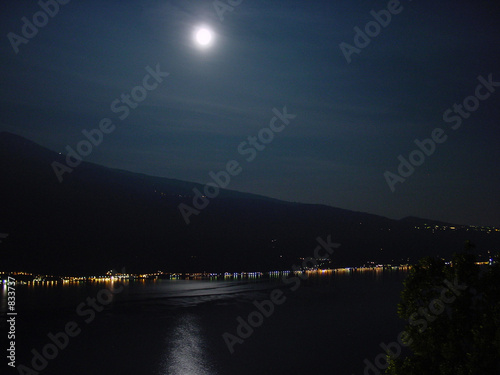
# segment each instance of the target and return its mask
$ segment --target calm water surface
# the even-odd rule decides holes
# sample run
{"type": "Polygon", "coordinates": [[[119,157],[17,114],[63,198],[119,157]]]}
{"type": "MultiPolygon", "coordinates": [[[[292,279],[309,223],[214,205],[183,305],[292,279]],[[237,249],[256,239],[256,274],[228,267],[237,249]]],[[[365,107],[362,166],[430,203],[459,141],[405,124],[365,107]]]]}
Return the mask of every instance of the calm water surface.
{"type": "MultiPolygon", "coordinates": [[[[294,292],[279,279],[227,280],[169,280],[124,282],[122,291],[114,295],[102,311],[95,311],[87,302],[88,297],[95,298],[104,289],[112,287],[111,283],[75,284],[17,285],[16,349],[17,363],[29,366],[33,356],[32,349],[41,351],[49,341],[48,332],[56,333],[63,330],[68,321],[74,321],[82,331],[46,365],[41,374],[99,374],[194,375],[257,374],[363,374],[363,359],[373,360],[382,351],[379,344],[394,341],[405,323],[397,317],[396,309],[406,272],[400,271],[369,272],[327,274],[311,276],[294,292]],[[275,288],[282,289],[286,298],[282,305],[274,305],[274,312],[242,342],[234,345],[234,354],[230,353],[222,335],[226,332],[237,335],[238,315],[246,321],[249,314],[257,310],[252,302],[267,300],[275,288]]],[[[2,331],[5,332],[6,295],[4,287],[0,306],[2,331]]],[[[9,369],[4,358],[1,369],[9,369]]],[[[116,289],[122,284],[114,283],[116,289]]]]}

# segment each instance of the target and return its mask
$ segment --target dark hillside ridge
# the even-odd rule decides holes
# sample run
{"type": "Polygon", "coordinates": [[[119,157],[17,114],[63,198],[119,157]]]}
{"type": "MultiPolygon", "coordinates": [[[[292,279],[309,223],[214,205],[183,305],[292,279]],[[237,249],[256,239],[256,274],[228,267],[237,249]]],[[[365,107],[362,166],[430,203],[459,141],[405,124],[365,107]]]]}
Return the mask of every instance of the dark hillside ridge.
{"type": "Polygon", "coordinates": [[[498,232],[492,233],[458,231],[437,233],[415,229],[415,219],[393,220],[380,216],[321,205],[291,203],[252,194],[224,190],[197,216],[192,216],[192,224],[186,225],[177,206],[182,202],[192,206],[193,188],[204,188],[200,184],[112,169],[85,162],[64,176],[64,181],[59,183],[51,166],[52,161],[64,162],[65,155],[60,155],[19,136],[0,132],[1,210],[0,232],[10,235],[0,243],[0,270],[18,270],[58,274],[103,274],[106,270],[126,268],[127,272],[147,272],[162,270],[167,272],[230,271],[259,271],[290,268],[294,264],[300,264],[298,258],[313,256],[317,236],[331,235],[332,241],[342,244],[333,256],[333,266],[360,265],[368,261],[397,263],[427,255],[439,255],[446,257],[463,248],[467,238],[476,244],[478,251],[495,250],[500,238],[498,232]]]}

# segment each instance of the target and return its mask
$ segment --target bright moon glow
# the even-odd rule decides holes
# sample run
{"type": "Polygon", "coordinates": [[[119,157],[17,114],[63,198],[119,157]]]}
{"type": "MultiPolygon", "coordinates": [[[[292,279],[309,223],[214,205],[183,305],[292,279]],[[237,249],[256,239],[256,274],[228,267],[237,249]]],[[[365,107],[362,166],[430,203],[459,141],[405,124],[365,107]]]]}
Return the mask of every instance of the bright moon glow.
{"type": "Polygon", "coordinates": [[[199,46],[206,47],[210,45],[212,41],[213,37],[212,33],[209,29],[205,28],[201,28],[196,31],[195,35],[195,39],[199,46]]]}

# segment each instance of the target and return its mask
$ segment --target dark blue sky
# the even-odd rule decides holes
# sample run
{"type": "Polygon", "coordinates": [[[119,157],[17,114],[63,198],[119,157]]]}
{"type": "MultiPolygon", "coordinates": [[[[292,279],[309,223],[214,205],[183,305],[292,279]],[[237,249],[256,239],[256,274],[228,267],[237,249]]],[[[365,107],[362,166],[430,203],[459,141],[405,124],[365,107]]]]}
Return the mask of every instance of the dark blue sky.
{"type": "Polygon", "coordinates": [[[481,95],[489,94],[456,130],[451,129],[455,122],[443,122],[443,113],[475,93],[479,75],[500,83],[500,25],[498,8],[490,1],[402,1],[390,22],[347,62],[339,46],[343,42],[354,46],[355,26],[363,30],[373,18],[369,11],[387,9],[388,1],[276,1],[244,0],[220,20],[211,1],[72,1],[60,6],[59,12],[15,53],[7,34],[11,32],[22,36],[22,16],[31,21],[40,8],[36,1],[6,1],[1,3],[1,42],[0,130],[16,133],[63,154],[67,145],[74,147],[84,138],[81,131],[96,128],[103,117],[112,119],[116,127],[84,160],[115,168],[203,183],[210,181],[208,172],[222,170],[228,160],[240,160],[243,171],[231,180],[228,188],[293,201],[324,204],[396,218],[412,215],[457,223],[500,226],[499,162],[500,116],[500,88],[482,88],[481,95]],[[416,146],[413,140],[429,138],[435,128],[442,128],[448,138],[402,183],[396,183],[392,193],[383,172],[397,173],[400,155],[407,159],[416,146]],[[111,110],[110,103],[143,82],[147,66],[157,66],[170,74],[122,122],[111,110]],[[238,151],[239,145],[268,125],[274,109],[285,107],[296,116],[250,163],[238,151]],[[192,40],[193,29],[202,24],[211,27],[216,35],[213,47],[201,51],[192,40]]]}

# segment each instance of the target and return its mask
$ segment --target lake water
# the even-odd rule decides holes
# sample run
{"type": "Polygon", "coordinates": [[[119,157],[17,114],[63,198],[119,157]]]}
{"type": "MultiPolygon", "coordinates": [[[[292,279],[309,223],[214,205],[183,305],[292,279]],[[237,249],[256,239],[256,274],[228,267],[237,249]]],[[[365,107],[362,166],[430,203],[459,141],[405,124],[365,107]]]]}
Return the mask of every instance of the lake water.
{"type": "MultiPolygon", "coordinates": [[[[341,272],[311,276],[292,291],[295,284],[284,284],[280,278],[272,279],[267,278],[234,280],[173,280],[114,282],[117,293],[102,292],[112,287],[111,283],[16,285],[17,308],[16,327],[16,365],[23,364],[30,368],[34,349],[41,353],[50,341],[47,334],[63,331],[68,322],[74,322],[70,330],[76,337],[70,337],[66,347],[55,352],[48,349],[45,353],[56,358],[49,359],[41,374],[66,375],[100,374],[191,375],[262,374],[363,374],[365,357],[372,361],[382,350],[379,344],[395,341],[405,322],[397,317],[396,309],[406,272],[402,271],[341,272]],[[234,344],[232,355],[222,336],[225,332],[236,336],[239,316],[245,321],[252,312],[253,332],[242,330],[246,338],[234,344]],[[259,313],[253,301],[270,300],[271,293],[280,304],[273,304],[274,311],[266,317],[259,313]],[[98,301],[96,310],[87,300],[88,296],[94,298],[99,295],[106,302],[102,311],[98,301]],[[280,295],[276,288],[280,288],[284,294],[280,295]]],[[[6,297],[4,286],[0,305],[2,332],[6,332],[6,297]]],[[[1,370],[12,370],[7,365],[8,360],[3,356],[1,370]]],[[[2,343],[7,344],[4,333],[2,343]]]]}

